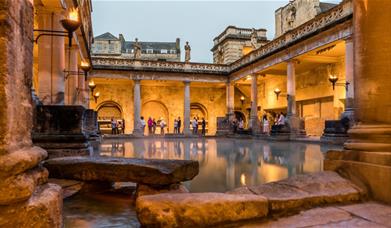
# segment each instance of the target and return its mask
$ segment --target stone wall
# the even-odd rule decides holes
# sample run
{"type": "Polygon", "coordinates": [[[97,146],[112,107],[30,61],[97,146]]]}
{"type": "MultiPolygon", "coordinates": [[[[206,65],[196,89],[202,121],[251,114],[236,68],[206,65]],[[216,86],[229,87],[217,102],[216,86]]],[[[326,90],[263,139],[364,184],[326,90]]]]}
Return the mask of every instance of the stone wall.
{"type": "Polygon", "coordinates": [[[32,118],[32,99],[31,92],[32,78],[33,42],[33,9],[32,2],[27,0],[0,0],[0,7],[0,118],[0,227],[62,227],[62,219],[61,215],[62,205],[61,187],[47,183],[48,171],[38,165],[47,155],[46,151],[40,148],[32,146],[31,138],[32,118]]]}
{"type": "MultiPolygon", "coordinates": [[[[153,83],[145,83],[141,82],[141,114],[146,120],[150,116],[157,120],[163,117],[167,124],[169,133],[173,133],[173,123],[175,118],[179,117],[183,120],[184,94],[184,85],[180,82],[172,83],[168,83],[160,81],[156,81],[153,83]]],[[[133,81],[129,81],[101,80],[96,80],[97,86],[95,90],[100,92],[100,96],[97,103],[90,101],[90,106],[92,109],[99,110],[99,107],[109,102],[114,102],[119,105],[122,112],[122,117],[125,121],[125,133],[131,133],[133,130],[133,81]]],[[[225,87],[221,87],[215,88],[214,84],[211,83],[206,86],[200,85],[192,85],[190,91],[191,96],[190,101],[194,113],[201,109],[206,112],[208,127],[208,134],[215,134],[217,125],[216,121],[217,117],[222,117],[226,115],[225,98],[225,87]]]]}

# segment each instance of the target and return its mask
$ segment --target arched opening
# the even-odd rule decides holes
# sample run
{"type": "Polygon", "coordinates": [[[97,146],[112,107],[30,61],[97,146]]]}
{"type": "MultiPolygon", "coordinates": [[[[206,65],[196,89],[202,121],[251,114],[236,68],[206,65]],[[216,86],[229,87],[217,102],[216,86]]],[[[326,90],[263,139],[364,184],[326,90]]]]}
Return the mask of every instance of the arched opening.
{"type": "Polygon", "coordinates": [[[117,103],[113,101],[105,101],[98,105],[97,109],[98,117],[98,122],[100,130],[103,134],[108,134],[112,132],[111,123],[111,119],[113,119],[117,121],[119,133],[124,131],[123,127],[124,125],[123,112],[121,106],[117,103]]]}
{"type": "Polygon", "coordinates": [[[235,118],[239,121],[241,118],[244,122],[245,127],[247,124],[246,116],[241,112],[239,111],[234,111],[235,118]]]}
{"type": "MultiPolygon", "coordinates": [[[[169,113],[167,108],[162,102],[153,100],[152,101],[148,101],[144,103],[142,107],[141,116],[143,116],[147,124],[149,116],[150,117],[156,120],[157,125],[156,129],[155,134],[160,134],[160,123],[163,118],[167,125],[165,132],[168,133],[169,131],[170,124],[169,119],[169,113]]],[[[147,126],[147,130],[148,132],[148,128],[147,126]]]]}
{"type": "MultiPolygon", "coordinates": [[[[208,133],[208,114],[207,110],[204,105],[203,105],[199,103],[191,103],[190,106],[190,118],[191,120],[195,118],[196,118],[200,121],[203,119],[201,118],[204,118],[206,122],[206,133],[208,133]]],[[[199,121],[199,126],[200,128],[200,123],[199,121]]],[[[192,126],[189,127],[192,129],[192,126]]]]}

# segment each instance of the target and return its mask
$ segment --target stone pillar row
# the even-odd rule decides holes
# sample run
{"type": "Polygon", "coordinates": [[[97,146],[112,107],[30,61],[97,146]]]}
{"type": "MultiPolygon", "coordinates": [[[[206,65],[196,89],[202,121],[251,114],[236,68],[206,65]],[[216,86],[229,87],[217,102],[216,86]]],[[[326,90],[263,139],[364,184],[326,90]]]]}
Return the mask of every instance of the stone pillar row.
{"type": "MultiPolygon", "coordinates": [[[[134,127],[133,134],[137,136],[143,135],[142,128],[140,121],[141,115],[141,91],[140,80],[135,78],[134,83],[134,127]]],[[[190,124],[189,126],[190,120],[190,82],[185,80],[184,85],[184,111],[183,128],[183,132],[186,136],[191,134],[190,129],[190,124]]]]}
{"type": "MultiPolygon", "coordinates": [[[[40,167],[39,163],[47,156],[47,152],[41,148],[33,146],[31,140],[32,116],[33,110],[31,87],[33,63],[33,22],[34,14],[32,1],[26,0],[2,1],[0,16],[0,64],[0,107],[1,118],[0,123],[0,227],[62,227],[62,191],[60,186],[48,183],[48,171],[44,168],[40,167]]],[[[48,47],[40,53],[40,57],[49,57],[48,47]]],[[[48,68],[42,73],[46,76],[50,76],[50,69],[48,68]]],[[[58,57],[54,57],[55,64],[59,64],[58,57]]],[[[61,41],[55,41],[56,45],[60,45],[61,41]]],[[[56,98],[62,98],[59,93],[56,98]]],[[[49,95],[46,100],[51,100],[49,95]]]]}
{"type": "Polygon", "coordinates": [[[226,101],[227,111],[227,115],[230,121],[232,121],[234,118],[235,117],[234,112],[234,93],[235,88],[233,83],[229,82],[227,82],[226,85],[226,101]]]}

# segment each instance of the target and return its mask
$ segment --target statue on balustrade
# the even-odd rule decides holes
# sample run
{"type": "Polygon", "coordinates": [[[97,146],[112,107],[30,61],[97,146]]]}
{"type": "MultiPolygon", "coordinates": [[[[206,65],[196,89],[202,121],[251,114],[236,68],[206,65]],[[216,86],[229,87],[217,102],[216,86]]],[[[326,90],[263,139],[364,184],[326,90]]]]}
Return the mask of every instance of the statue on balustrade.
{"type": "Polygon", "coordinates": [[[141,59],[141,45],[138,41],[138,38],[135,38],[135,41],[133,45],[134,53],[134,59],[141,59]]]}
{"type": "Polygon", "coordinates": [[[191,58],[190,55],[191,48],[188,41],[186,41],[186,43],[184,47],[185,51],[185,61],[186,63],[190,61],[191,58]]]}

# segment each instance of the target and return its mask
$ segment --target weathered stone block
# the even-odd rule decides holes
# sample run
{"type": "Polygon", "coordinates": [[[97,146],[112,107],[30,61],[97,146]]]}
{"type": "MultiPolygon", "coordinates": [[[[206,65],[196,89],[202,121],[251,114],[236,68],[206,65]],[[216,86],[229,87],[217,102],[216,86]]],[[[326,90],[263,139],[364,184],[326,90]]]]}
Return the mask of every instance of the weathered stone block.
{"type": "Polygon", "coordinates": [[[0,227],[40,227],[45,228],[62,227],[62,199],[61,188],[57,185],[51,184],[47,184],[38,187],[28,201],[22,203],[14,204],[7,206],[0,206],[0,227]]]}
{"type": "Polygon", "coordinates": [[[136,210],[138,218],[141,224],[147,227],[209,227],[221,224],[241,221],[251,219],[257,219],[265,217],[268,213],[268,203],[267,199],[261,196],[251,195],[236,195],[220,193],[189,193],[173,194],[166,193],[139,197],[136,201],[136,210]]]}
{"type": "Polygon", "coordinates": [[[44,162],[44,166],[49,170],[51,178],[72,179],[87,181],[127,182],[134,182],[149,185],[167,185],[193,179],[199,173],[199,165],[197,161],[177,160],[142,159],[124,158],[94,157],[67,157],[65,158],[60,158],[50,159],[44,162]]]}
{"type": "Polygon", "coordinates": [[[0,156],[0,179],[4,179],[10,176],[19,174],[35,166],[47,156],[47,152],[39,147],[34,147],[30,148],[24,148],[8,154],[0,156]]]}
{"type": "Polygon", "coordinates": [[[12,176],[0,182],[0,205],[6,205],[24,201],[30,198],[36,186],[47,182],[48,176],[48,171],[45,169],[40,167],[31,170],[27,172],[14,176],[12,176]]]}

